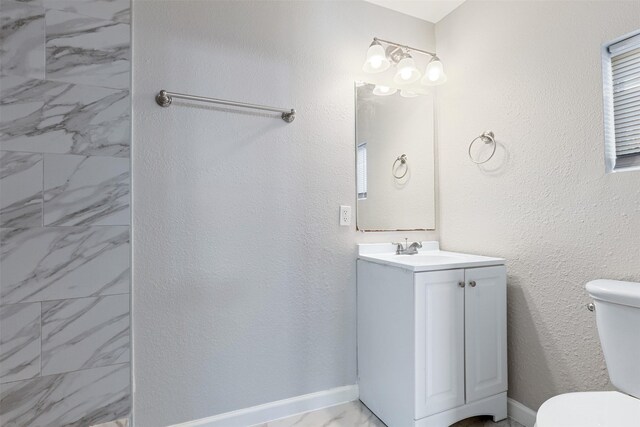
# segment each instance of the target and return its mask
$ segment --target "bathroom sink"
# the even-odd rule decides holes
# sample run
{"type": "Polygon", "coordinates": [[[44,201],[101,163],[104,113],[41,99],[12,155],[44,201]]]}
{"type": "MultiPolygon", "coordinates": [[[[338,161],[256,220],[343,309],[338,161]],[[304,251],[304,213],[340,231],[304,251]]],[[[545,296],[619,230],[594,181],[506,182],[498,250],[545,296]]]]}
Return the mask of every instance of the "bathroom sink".
{"type": "Polygon", "coordinates": [[[359,244],[359,259],[366,261],[398,267],[414,271],[429,271],[500,265],[504,263],[504,259],[446,251],[440,251],[438,242],[422,242],[422,248],[414,255],[397,255],[395,252],[395,245],[391,244],[359,244]]]}
{"type": "Polygon", "coordinates": [[[441,251],[436,252],[419,253],[415,255],[394,255],[393,258],[397,259],[401,262],[413,265],[432,265],[454,263],[461,262],[465,257],[456,256],[451,254],[446,254],[441,251]]]}

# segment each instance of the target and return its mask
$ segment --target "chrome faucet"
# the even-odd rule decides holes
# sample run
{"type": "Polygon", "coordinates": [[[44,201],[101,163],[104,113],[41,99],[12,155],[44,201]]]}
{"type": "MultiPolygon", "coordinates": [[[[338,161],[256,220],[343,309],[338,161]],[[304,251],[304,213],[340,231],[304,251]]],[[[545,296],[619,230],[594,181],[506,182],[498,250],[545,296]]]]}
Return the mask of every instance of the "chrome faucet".
{"type": "Polygon", "coordinates": [[[396,255],[414,255],[418,253],[418,249],[423,247],[420,242],[413,242],[412,244],[408,245],[408,238],[405,238],[405,244],[399,243],[393,243],[396,247],[396,255]]]}

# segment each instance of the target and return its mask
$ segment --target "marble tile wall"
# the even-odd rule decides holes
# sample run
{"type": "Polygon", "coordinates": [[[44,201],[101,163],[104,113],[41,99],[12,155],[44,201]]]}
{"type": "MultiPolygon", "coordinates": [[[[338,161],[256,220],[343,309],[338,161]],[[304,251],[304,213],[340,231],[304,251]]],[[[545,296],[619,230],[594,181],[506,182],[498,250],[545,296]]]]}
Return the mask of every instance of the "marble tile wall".
{"type": "Polygon", "coordinates": [[[126,425],[131,406],[130,377],[130,131],[130,0],[0,0],[0,426],[85,426],[103,424],[126,425]]]}
{"type": "Polygon", "coordinates": [[[124,90],[90,86],[16,76],[4,75],[0,91],[0,142],[2,149],[15,151],[121,157],[127,158],[129,154],[130,122],[130,100],[128,91],[124,90]]]}

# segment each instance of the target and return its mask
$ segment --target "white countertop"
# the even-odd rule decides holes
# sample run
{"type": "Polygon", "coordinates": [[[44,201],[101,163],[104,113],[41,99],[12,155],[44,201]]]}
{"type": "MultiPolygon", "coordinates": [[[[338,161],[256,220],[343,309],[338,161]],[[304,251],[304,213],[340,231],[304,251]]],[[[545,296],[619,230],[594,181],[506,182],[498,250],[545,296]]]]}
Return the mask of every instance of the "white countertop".
{"type": "Polygon", "coordinates": [[[489,257],[484,256],[444,251],[439,250],[439,242],[421,242],[423,246],[416,255],[396,255],[396,246],[392,244],[362,244],[358,245],[359,255],[360,260],[393,266],[410,270],[416,272],[431,271],[499,265],[503,265],[505,260],[501,258],[489,257]]]}

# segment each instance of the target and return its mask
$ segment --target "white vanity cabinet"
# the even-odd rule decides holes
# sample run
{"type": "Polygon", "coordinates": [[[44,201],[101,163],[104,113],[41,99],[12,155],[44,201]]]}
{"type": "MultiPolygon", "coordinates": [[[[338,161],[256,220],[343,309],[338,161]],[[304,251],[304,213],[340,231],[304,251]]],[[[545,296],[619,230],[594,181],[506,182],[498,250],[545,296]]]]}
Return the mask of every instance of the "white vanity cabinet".
{"type": "Polygon", "coordinates": [[[424,265],[401,266],[388,262],[378,262],[361,255],[358,261],[358,377],[361,401],[390,427],[445,427],[462,419],[478,415],[492,415],[496,421],[506,418],[507,363],[506,340],[506,272],[503,259],[472,256],[432,251],[419,254],[422,258],[400,258],[405,262],[424,265]]]}

